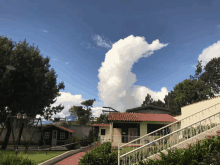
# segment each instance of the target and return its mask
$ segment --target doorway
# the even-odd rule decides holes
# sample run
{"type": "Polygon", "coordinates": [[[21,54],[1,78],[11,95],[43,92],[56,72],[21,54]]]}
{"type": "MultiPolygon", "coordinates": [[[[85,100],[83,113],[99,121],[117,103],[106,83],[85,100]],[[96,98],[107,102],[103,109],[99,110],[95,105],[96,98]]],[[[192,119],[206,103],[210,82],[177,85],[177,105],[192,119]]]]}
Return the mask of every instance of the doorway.
{"type": "Polygon", "coordinates": [[[57,145],[57,130],[52,130],[52,146],[57,145]]]}
{"type": "Polygon", "coordinates": [[[128,143],[128,129],[129,128],[126,127],[122,128],[122,143],[128,143]]]}

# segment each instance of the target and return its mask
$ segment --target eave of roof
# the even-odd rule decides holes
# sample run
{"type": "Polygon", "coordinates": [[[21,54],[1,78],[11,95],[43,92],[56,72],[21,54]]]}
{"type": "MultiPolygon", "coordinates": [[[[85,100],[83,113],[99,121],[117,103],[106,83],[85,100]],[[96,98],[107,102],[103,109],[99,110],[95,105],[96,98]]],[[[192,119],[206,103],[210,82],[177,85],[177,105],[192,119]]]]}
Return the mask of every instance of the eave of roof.
{"type": "MultiPolygon", "coordinates": [[[[44,129],[42,130],[47,129],[54,126],[55,127],[56,127],[65,131],[67,131],[71,133],[76,132],[73,130],[69,129],[62,126],[56,125],[49,125],[44,128],[41,129],[44,129]]],[[[39,129],[40,129],[40,128],[39,127],[39,129]]],[[[38,130],[38,132],[39,132],[39,131],[38,130]]]]}
{"type": "Polygon", "coordinates": [[[102,123],[96,123],[94,124],[93,125],[93,126],[97,126],[110,127],[110,124],[102,123]]]}
{"type": "Polygon", "coordinates": [[[169,122],[173,122],[177,121],[176,119],[171,116],[167,114],[157,114],[141,113],[112,113],[110,114],[109,115],[108,120],[111,121],[152,121],[169,122]]]}

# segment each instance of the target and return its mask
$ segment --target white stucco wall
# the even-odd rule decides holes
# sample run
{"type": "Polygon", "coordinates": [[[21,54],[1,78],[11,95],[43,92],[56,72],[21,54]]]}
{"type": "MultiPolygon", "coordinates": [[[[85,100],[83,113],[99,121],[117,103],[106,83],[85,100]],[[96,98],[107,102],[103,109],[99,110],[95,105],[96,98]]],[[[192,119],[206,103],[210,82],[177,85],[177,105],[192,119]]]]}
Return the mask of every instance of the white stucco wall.
{"type": "Polygon", "coordinates": [[[105,127],[107,126],[103,127],[105,126],[100,126],[99,129],[99,134],[101,142],[101,143],[105,142],[110,141],[110,127],[105,127]],[[101,129],[105,129],[105,135],[101,135],[101,129]]]}
{"type": "MultiPolygon", "coordinates": [[[[183,120],[181,121],[181,128],[182,128],[195,122],[212,115],[218,112],[220,112],[220,104],[217,103],[220,103],[220,97],[216,97],[208,100],[200,101],[200,102],[188,105],[181,108],[181,116],[173,117],[178,120],[183,120]],[[186,119],[184,119],[185,118],[193,114],[194,113],[201,111],[201,110],[205,110],[204,111],[190,117],[186,119]],[[218,105],[215,105],[216,104],[218,105]]],[[[217,116],[210,118],[209,122],[208,120],[207,120],[200,124],[210,124],[210,121],[214,123],[219,123],[219,115],[215,115],[217,116]]]]}

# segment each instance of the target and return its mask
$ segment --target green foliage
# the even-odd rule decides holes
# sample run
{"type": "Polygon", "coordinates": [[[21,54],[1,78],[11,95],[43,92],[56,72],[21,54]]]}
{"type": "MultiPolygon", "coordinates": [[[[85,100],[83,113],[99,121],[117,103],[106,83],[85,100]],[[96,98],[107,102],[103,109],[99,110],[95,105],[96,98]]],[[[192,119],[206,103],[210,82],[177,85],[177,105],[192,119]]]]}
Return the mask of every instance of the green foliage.
{"type": "Polygon", "coordinates": [[[88,137],[89,136],[86,136],[80,140],[80,145],[83,146],[87,146],[91,144],[92,142],[93,144],[93,139],[88,137]]]}
{"type": "Polygon", "coordinates": [[[92,129],[90,129],[88,137],[88,140],[89,138],[92,144],[95,140],[95,131],[92,129]]]}
{"type": "Polygon", "coordinates": [[[170,150],[166,150],[168,151],[168,155],[163,154],[165,153],[160,152],[161,159],[157,160],[151,160],[149,159],[145,162],[139,161],[139,165],[145,165],[166,164],[164,165],[173,164],[183,165],[186,164],[194,164],[203,165],[215,163],[215,164],[219,164],[220,162],[220,154],[216,151],[220,151],[220,137],[215,138],[211,139],[206,139],[199,142],[192,146],[191,145],[187,148],[183,149],[179,149],[175,148],[170,150]],[[213,154],[214,151],[217,154],[213,154]]]}
{"type": "MultiPolygon", "coordinates": [[[[220,90],[220,57],[216,58],[214,58],[209,61],[204,68],[204,73],[198,78],[203,81],[204,81],[209,88],[213,87],[212,88],[212,89],[215,94],[219,94],[220,90]]],[[[213,95],[209,96],[212,97],[213,97],[213,95]]]]}
{"type": "Polygon", "coordinates": [[[60,95],[59,90],[64,89],[65,87],[63,82],[57,86],[56,83],[56,76],[54,69],[50,70],[49,57],[43,58],[40,54],[39,49],[29,45],[25,39],[23,42],[17,43],[11,41],[5,37],[0,37],[0,92],[0,105],[1,115],[0,119],[5,119],[6,117],[5,107],[8,106],[11,111],[13,116],[22,110],[24,114],[25,113],[30,117],[35,117],[37,114],[44,115],[45,107],[47,107],[45,114],[46,119],[50,118],[52,113],[58,113],[62,111],[64,107],[60,105],[52,108],[49,106],[57,100],[53,100],[60,95]],[[6,65],[14,66],[17,70],[12,70],[6,69],[6,65]]]}
{"type": "Polygon", "coordinates": [[[108,115],[106,114],[101,114],[99,117],[99,119],[98,117],[96,123],[109,123],[108,119],[108,115]]]}
{"type": "MultiPolygon", "coordinates": [[[[175,148],[168,150],[166,148],[161,148],[157,150],[157,147],[153,149],[137,152],[133,155],[127,156],[125,164],[128,165],[129,163],[129,158],[130,156],[131,163],[135,163],[135,159],[137,158],[139,162],[137,163],[140,165],[158,165],[162,164],[167,165],[176,164],[180,165],[189,164],[195,164],[202,165],[215,163],[216,164],[220,164],[220,153],[217,151],[220,151],[220,137],[216,137],[218,138],[209,139],[205,139],[194,145],[184,149],[179,149],[175,148]],[[142,162],[143,158],[149,157],[149,156],[154,154],[157,153],[158,150],[160,153],[161,159],[157,160],[153,160],[149,159],[145,162],[142,162]],[[160,151],[164,150],[165,149],[168,151],[168,155],[166,155],[160,151]]],[[[112,143],[109,142],[102,144],[98,147],[85,154],[80,160],[79,165],[88,164],[95,164],[99,165],[106,164],[116,165],[118,164],[117,159],[118,161],[118,150],[111,152],[111,144],[112,143]]],[[[183,139],[178,140],[182,142],[183,139]]],[[[121,162],[122,164],[122,159],[121,162]]]]}
{"type": "Polygon", "coordinates": [[[165,108],[165,104],[160,100],[158,98],[158,101],[154,101],[153,98],[152,99],[150,94],[147,94],[146,98],[145,96],[145,101],[142,102],[144,103],[140,106],[145,106],[150,105],[157,106],[165,108]]]}
{"type": "Polygon", "coordinates": [[[141,106],[151,105],[149,104],[153,103],[154,99],[153,101],[153,97],[152,99],[150,94],[147,94],[146,98],[145,96],[145,101],[143,101],[143,104],[141,106]]]}
{"type": "Polygon", "coordinates": [[[210,125],[208,124],[204,126],[200,125],[202,126],[197,126],[196,128],[192,127],[192,128],[185,129],[184,132],[183,136],[186,137],[187,137],[187,133],[189,138],[190,138],[200,133],[206,131],[204,130],[210,129],[217,125],[218,124],[212,123],[210,125]]]}
{"type": "Polygon", "coordinates": [[[182,82],[177,84],[174,88],[175,96],[176,94],[175,100],[178,106],[182,107],[192,103],[207,99],[209,97],[207,97],[210,93],[211,91],[209,87],[208,89],[204,81],[200,80],[192,79],[194,80],[186,79],[182,82]]]}
{"type": "MultiPolygon", "coordinates": [[[[65,88],[63,81],[57,85],[56,79],[57,77],[53,68],[51,70],[49,65],[50,57],[43,58],[40,54],[39,49],[29,45],[25,40],[22,42],[16,43],[10,40],[6,37],[1,36],[0,39],[0,105],[0,123],[4,123],[6,118],[8,114],[6,107],[11,111],[11,115],[14,116],[19,112],[22,113],[26,113],[28,117],[35,118],[37,114],[42,115],[47,120],[54,114],[61,112],[65,108],[61,104],[55,107],[51,107],[51,104],[54,104],[56,102],[55,98],[61,95],[60,90],[65,88]],[[8,65],[15,67],[15,70],[10,70],[5,67],[8,65]]],[[[5,138],[4,143],[1,148],[6,149],[10,135],[11,131],[10,125],[6,123],[7,131],[5,138]]],[[[23,130],[19,131],[20,137],[23,130]]]]}
{"type": "Polygon", "coordinates": [[[83,109],[83,107],[81,106],[73,106],[69,109],[70,115],[71,116],[76,116],[78,117],[78,121],[77,121],[80,125],[84,125],[85,126],[90,120],[92,113],[92,112],[91,108],[88,108],[89,106],[93,107],[92,106],[95,101],[95,99],[93,100],[87,100],[83,102],[81,102],[81,104],[87,107],[87,109],[83,109]]]}
{"type": "Polygon", "coordinates": [[[60,120],[59,116],[58,118],[54,118],[52,121],[56,122],[60,121],[60,120]]]}
{"type": "Polygon", "coordinates": [[[179,106],[178,105],[175,100],[176,96],[175,92],[174,91],[170,91],[168,94],[168,95],[165,96],[164,100],[166,108],[168,108],[170,112],[170,114],[171,116],[178,115],[181,113],[181,107],[179,106]]]}
{"type": "Polygon", "coordinates": [[[37,163],[32,160],[31,160],[27,158],[23,158],[21,154],[16,155],[18,156],[14,155],[2,155],[0,152],[0,164],[3,165],[37,165],[37,163]]]}
{"type": "Polygon", "coordinates": [[[86,153],[81,159],[80,158],[79,165],[89,164],[104,165],[102,164],[113,165],[117,165],[117,158],[118,156],[117,151],[111,152],[112,144],[109,142],[105,143],[104,143],[97,147],[93,149],[90,152],[86,153]]]}
{"type": "Polygon", "coordinates": [[[94,140],[95,142],[99,141],[99,135],[98,137],[99,133],[99,128],[98,127],[94,127],[93,134],[94,132],[94,140]]]}
{"type": "Polygon", "coordinates": [[[69,136],[69,138],[65,141],[66,147],[69,151],[70,150],[80,148],[80,138],[79,138],[76,136],[69,136]],[[71,143],[75,143],[76,144],[71,144],[71,143]],[[72,145],[67,145],[70,144],[72,145]]]}

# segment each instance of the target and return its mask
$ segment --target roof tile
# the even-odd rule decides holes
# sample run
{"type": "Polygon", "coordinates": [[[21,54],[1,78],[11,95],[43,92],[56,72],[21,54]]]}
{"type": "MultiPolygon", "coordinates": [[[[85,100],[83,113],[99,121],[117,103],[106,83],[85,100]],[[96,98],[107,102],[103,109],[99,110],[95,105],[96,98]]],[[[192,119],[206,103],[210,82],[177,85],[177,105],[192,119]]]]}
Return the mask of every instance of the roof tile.
{"type": "Polygon", "coordinates": [[[177,120],[173,118],[173,117],[167,114],[157,114],[141,113],[110,113],[108,117],[108,120],[113,121],[159,121],[164,122],[162,121],[167,122],[173,122],[177,121],[177,120]]]}
{"type": "Polygon", "coordinates": [[[110,124],[98,123],[92,125],[95,126],[99,126],[110,127],[110,124]]]}
{"type": "Polygon", "coordinates": [[[68,129],[62,126],[57,125],[53,125],[63,130],[67,131],[71,133],[74,133],[76,131],[69,129],[68,129]]]}

